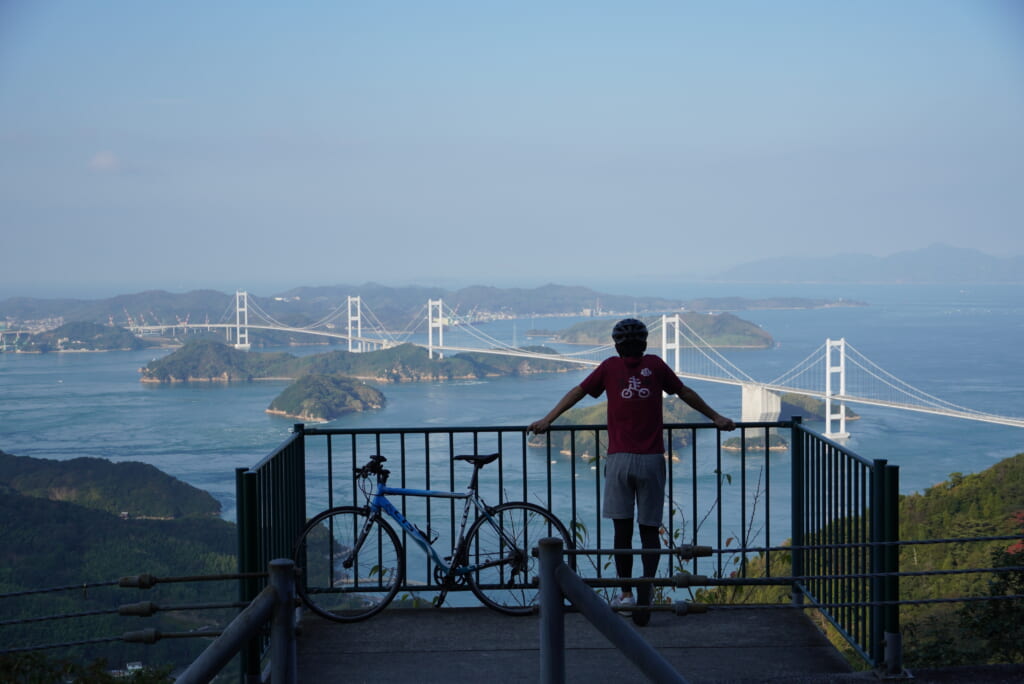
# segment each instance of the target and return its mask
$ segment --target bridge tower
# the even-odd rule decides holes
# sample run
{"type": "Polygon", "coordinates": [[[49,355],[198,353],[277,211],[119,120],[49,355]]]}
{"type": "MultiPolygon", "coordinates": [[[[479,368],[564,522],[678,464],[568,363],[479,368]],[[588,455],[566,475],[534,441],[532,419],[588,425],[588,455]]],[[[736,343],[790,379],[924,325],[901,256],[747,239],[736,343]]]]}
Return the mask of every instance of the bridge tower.
{"type": "MultiPolygon", "coordinates": [[[[428,348],[429,358],[434,359],[434,331],[437,330],[437,347],[443,347],[443,326],[444,322],[443,305],[443,299],[431,300],[428,300],[428,348]]],[[[438,358],[443,359],[443,353],[439,349],[438,354],[438,358]]]]}
{"type": "Polygon", "coordinates": [[[670,316],[662,314],[662,355],[664,360],[668,363],[668,356],[670,351],[674,352],[674,362],[671,366],[676,373],[680,373],[680,344],[679,315],[677,314],[670,316]],[[669,333],[670,323],[672,330],[672,336],[670,340],[669,333]]]}
{"type": "Polygon", "coordinates": [[[347,331],[348,339],[348,351],[353,352],[360,352],[364,351],[364,343],[362,339],[361,314],[361,298],[358,296],[348,296],[348,327],[347,331]]]}
{"type": "Polygon", "coordinates": [[[845,337],[838,340],[827,339],[825,351],[825,417],[826,425],[825,436],[840,439],[845,439],[849,437],[846,427],[846,407],[843,398],[846,394],[845,337]],[[834,400],[833,379],[838,374],[838,400],[834,400]],[[833,431],[834,421],[838,421],[839,427],[837,432],[833,431]],[[837,411],[833,411],[834,402],[838,404],[837,411]]]}
{"type": "Polygon", "coordinates": [[[248,315],[247,292],[239,290],[236,293],[236,341],[234,347],[240,350],[250,350],[250,345],[248,338],[248,315]]]}

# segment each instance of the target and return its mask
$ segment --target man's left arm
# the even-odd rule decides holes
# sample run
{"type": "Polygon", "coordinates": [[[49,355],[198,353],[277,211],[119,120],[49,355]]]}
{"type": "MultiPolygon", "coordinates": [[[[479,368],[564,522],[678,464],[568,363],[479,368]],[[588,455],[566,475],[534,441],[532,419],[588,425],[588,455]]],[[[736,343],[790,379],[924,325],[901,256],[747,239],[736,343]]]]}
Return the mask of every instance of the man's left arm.
{"type": "Polygon", "coordinates": [[[730,431],[736,428],[734,421],[723,416],[709,406],[697,392],[684,384],[682,388],[677,392],[677,396],[690,406],[708,418],[721,430],[730,431]]]}

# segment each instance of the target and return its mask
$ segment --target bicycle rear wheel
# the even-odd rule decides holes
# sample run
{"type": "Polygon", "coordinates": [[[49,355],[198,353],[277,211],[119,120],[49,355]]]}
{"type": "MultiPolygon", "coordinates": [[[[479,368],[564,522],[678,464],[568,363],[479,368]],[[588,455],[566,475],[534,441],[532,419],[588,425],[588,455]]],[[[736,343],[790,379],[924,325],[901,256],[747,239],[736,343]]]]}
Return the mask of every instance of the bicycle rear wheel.
{"type": "Polygon", "coordinates": [[[562,523],[550,512],[535,504],[524,502],[511,502],[497,506],[487,515],[479,516],[468,531],[465,564],[483,567],[468,574],[469,583],[473,593],[486,605],[505,614],[522,615],[531,613],[539,598],[539,560],[532,554],[540,539],[547,537],[561,537],[566,548],[571,548],[570,535],[562,523]]]}
{"type": "Polygon", "coordinates": [[[323,617],[342,622],[351,622],[367,618],[383,610],[395,596],[403,582],[405,569],[403,549],[393,528],[380,517],[370,518],[366,509],[348,506],[329,509],[311,519],[296,542],[293,557],[300,570],[295,589],[306,605],[323,617]]]}

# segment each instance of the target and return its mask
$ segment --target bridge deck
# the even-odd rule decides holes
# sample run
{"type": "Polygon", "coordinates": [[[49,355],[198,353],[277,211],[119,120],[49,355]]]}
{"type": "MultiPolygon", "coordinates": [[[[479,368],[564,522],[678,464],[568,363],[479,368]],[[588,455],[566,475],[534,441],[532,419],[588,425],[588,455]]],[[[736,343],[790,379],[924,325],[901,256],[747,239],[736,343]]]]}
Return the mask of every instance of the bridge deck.
{"type": "MultiPolygon", "coordinates": [[[[366,621],[349,624],[331,623],[311,614],[304,617],[298,643],[299,681],[394,682],[464,681],[469,682],[533,682],[540,681],[539,618],[504,616],[485,608],[453,608],[449,609],[389,610],[366,621]]],[[[818,682],[872,678],[872,673],[852,673],[850,666],[801,611],[793,609],[727,608],[678,618],[670,613],[654,613],[648,626],[635,629],[690,682],[755,681],[795,681],[818,682]]],[[[645,676],[579,613],[566,614],[566,680],[591,683],[641,681],[645,676]]]]}

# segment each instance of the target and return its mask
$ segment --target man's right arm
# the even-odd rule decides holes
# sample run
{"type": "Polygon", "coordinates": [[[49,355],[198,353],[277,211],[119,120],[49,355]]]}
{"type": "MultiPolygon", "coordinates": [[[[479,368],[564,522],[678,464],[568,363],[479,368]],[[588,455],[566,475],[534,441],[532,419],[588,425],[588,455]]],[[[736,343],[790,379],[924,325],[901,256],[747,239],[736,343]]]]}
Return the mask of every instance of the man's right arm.
{"type": "Polygon", "coordinates": [[[528,427],[529,431],[535,434],[542,434],[547,432],[553,422],[563,413],[569,409],[582,399],[586,394],[581,386],[576,386],[568,391],[550,412],[543,418],[533,423],[528,427]]]}

